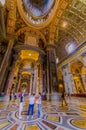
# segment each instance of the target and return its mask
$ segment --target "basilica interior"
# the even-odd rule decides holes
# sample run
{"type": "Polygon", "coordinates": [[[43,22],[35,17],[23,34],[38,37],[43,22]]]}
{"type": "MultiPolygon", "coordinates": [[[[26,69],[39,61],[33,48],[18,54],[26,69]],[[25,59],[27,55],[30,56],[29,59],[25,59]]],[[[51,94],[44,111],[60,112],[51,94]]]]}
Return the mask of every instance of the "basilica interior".
{"type": "Polygon", "coordinates": [[[62,130],[86,130],[86,83],[86,0],[0,0],[0,130],[62,130]],[[39,119],[37,116],[37,107],[35,104],[35,113],[33,118],[27,119],[27,112],[29,100],[28,94],[35,93],[35,95],[39,95],[39,91],[42,95],[42,107],[41,109],[42,115],[39,119]],[[18,115],[19,111],[19,100],[17,97],[16,101],[12,100],[9,106],[9,94],[10,92],[19,94],[18,93],[22,92],[25,94],[24,98],[24,102],[22,114],[21,113],[22,118],[20,120],[18,115]],[[61,103],[62,101],[61,94],[64,93],[67,106],[64,104],[62,107],[61,103]]]}

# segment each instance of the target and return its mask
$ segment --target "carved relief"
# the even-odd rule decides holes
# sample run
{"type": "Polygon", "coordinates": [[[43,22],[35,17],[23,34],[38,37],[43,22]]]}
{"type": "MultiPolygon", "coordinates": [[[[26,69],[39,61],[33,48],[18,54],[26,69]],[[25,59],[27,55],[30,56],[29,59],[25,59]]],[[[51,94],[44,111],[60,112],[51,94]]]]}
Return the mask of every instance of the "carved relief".
{"type": "Polygon", "coordinates": [[[20,34],[28,32],[30,35],[37,37],[37,39],[41,38],[43,41],[45,45],[47,43],[45,38],[43,34],[39,31],[35,29],[33,29],[29,27],[25,27],[20,29],[16,32],[16,36],[19,36],[20,34]]]}
{"type": "Polygon", "coordinates": [[[17,8],[16,15],[16,19],[15,32],[16,32],[20,29],[26,26],[25,22],[24,22],[19,13],[19,12],[17,8]]]}
{"type": "Polygon", "coordinates": [[[14,33],[15,28],[16,16],[16,0],[8,0],[6,7],[6,8],[8,11],[7,24],[7,33],[14,33]]]}

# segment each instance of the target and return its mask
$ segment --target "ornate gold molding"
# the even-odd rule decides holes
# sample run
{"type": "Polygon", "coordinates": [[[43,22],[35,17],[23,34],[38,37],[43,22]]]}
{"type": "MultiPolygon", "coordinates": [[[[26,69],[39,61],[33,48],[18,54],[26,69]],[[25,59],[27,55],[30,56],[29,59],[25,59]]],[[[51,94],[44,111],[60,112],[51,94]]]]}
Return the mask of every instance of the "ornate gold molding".
{"type": "Polygon", "coordinates": [[[50,34],[49,43],[54,43],[55,36],[56,34],[56,30],[58,30],[58,24],[65,10],[71,1],[72,0],[61,0],[59,3],[56,13],[56,15],[55,15],[51,24],[50,30],[50,34]]]}
{"type": "Polygon", "coordinates": [[[6,8],[8,12],[7,13],[7,17],[8,15],[7,20],[7,33],[13,34],[15,30],[16,16],[16,0],[8,0],[6,3],[6,8]]]}
{"type": "Polygon", "coordinates": [[[16,32],[16,36],[19,36],[21,33],[26,32],[31,32],[29,33],[34,32],[34,36],[37,37],[35,36],[39,36],[39,38],[41,38],[46,46],[47,42],[44,35],[38,30],[37,30],[33,28],[27,27],[25,27],[20,29],[16,32]]]}

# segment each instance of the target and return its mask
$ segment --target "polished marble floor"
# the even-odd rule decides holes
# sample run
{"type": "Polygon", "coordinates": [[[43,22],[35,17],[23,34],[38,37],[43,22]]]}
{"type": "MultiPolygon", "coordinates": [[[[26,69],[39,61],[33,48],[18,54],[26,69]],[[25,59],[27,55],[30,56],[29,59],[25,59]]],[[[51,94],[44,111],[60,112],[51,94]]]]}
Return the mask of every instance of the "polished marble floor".
{"type": "Polygon", "coordinates": [[[7,96],[6,96],[1,99],[0,100],[0,130],[86,130],[86,98],[78,98],[80,97],[74,98],[76,97],[67,98],[67,100],[68,106],[66,106],[62,107],[60,101],[42,101],[42,109],[41,116],[39,119],[37,116],[37,105],[35,105],[35,112],[33,117],[33,119],[31,115],[28,120],[27,118],[27,114],[28,102],[28,95],[24,100],[24,104],[22,113],[22,117],[20,120],[18,114],[19,109],[18,102],[19,102],[18,99],[14,102],[11,102],[10,105],[8,99],[7,101],[7,96]],[[9,107],[8,105],[9,103],[9,107]]]}

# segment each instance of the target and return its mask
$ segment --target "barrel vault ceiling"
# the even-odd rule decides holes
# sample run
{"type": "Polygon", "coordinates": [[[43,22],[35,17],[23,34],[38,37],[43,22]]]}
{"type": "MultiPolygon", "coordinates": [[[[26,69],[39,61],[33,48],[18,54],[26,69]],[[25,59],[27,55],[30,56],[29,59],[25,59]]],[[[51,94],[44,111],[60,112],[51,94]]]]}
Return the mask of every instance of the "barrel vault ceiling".
{"type": "Polygon", "coordinates": [[[57,46],[57,57],[61,60],[63,60],[66,56],[67,58],[68,54],[66,48],[67,44],[74,43],[76,48],[84,42],[86,41],[86,0],[72,0],[72,1],[67,8],[62,17],[59,23],[59,27],[57,28],[59,28],[58,35],[58,41],[56,42],[57,46]]]}

